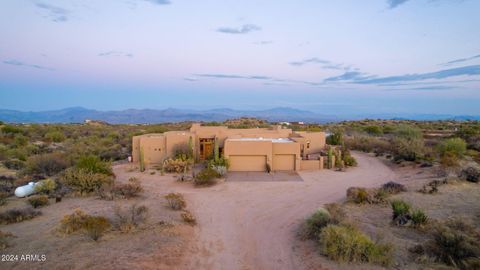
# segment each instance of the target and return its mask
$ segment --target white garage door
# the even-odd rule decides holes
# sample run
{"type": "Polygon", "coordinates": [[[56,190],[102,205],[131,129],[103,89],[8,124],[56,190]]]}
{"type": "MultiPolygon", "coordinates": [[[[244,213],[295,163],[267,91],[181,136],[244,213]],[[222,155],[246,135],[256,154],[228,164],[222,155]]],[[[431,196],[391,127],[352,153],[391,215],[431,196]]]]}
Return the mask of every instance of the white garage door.
{"type": "Polygon", "coordinates": [[[293,171],[295,168],[295,155],[274,155],[273,160],[273,170],[278,171],[293,171]]]}
{"type": "Polygon", "coordinates": [[[229,157],[230,167],[230,171],[266,171],[266,156],[246,155],[235,155],[229,157]]]}

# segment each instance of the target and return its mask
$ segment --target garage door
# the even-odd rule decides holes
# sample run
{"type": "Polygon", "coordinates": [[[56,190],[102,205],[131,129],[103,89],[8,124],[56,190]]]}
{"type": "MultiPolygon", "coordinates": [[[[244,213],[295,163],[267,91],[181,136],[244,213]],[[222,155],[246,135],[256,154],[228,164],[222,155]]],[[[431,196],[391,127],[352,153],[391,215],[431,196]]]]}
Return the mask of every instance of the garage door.
{"type": "Polygon", "coordinates": [[[230,171],[266,171],[266,156],[245,156],[235,155],[229,157],[230,165],[230,171]]]}
{"type": "Polygon", "coordinates": [[[274,155],[273,160],[273,170],[278,171],[280,170],[291,171],[295,170],[295,155],[274,155]]]}

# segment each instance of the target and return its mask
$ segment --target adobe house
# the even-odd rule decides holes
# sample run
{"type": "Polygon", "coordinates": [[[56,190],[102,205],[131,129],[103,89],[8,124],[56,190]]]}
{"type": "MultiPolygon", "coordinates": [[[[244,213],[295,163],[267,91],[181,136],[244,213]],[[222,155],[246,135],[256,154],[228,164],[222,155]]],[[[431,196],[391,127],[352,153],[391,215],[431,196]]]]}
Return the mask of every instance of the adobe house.
{"type": "Polygon", "coordinates": [[[145,165],[160,164],[166,159],[175,155],[176,150],[182,147],[192,147],[194,155],[197,160],[206,160],[214,156],[215,143],[218,144],[220,155],[228,159],[230,163],[229,171],[266,171],[268,163],[272,171],[291,171],[323,169],[323,157],[319,154],[325,147],[325,132],[295,132],[290,129],[279,126],[268,128],[230,129],[225,126],[202,126],[198,124],[193,124],[189,131],[171,131],[160,134],[148,134],[132,137],[132,154],[133,162],[139,162],[142,151],[145,165]]]}

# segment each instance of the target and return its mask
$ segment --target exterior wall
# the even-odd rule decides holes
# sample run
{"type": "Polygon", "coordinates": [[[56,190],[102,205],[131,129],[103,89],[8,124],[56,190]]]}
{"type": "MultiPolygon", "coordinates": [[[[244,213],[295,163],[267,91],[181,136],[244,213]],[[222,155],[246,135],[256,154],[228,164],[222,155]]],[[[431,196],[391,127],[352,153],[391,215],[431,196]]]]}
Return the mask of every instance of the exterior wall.
{"type": "MultiPolygon", "coordinates": [[[[267,162],[272,170],[276,170],[273,163],[273,157],[276,155],[294,155],[294,166],[295,170],[299,170],[312,167],[313,162],[302,160],[306,155],[319,152],[325,148],[325,133],[321,132],[315,132],[311,133],[303,132],[294,132],[290,129],[278,127],[270,129],[264,128],[240,129],[229,129],[224,126],[201,126],[198,124],[193,124],[190,131],[172,131],[161,134],[148,134],[132,137],[132,154],[133,162],[139,162],[141,149],[143,150],[145,164],[160,163],[165,159],[174,155],[176,148],[182,145],[188,146],[191,137],[196,157],[199,153],[199,143],[200,139],[216,139],[220,147],[222,147],[226,158],[233,155],[254,156],[265,156],[267,162]],[[236,138],[263,138],[268,139],[289,138],[294,142],[278,142],[267,140],[233,140],[236,138]],[[301,153],[302,146],[304,150],[302,158],[301,153]]],[[[278,157],[284,158],[282,162],[286,162],[291,157],[278,157]]],[[[324,167],[318,164],[318,168],[324,167]]]]}

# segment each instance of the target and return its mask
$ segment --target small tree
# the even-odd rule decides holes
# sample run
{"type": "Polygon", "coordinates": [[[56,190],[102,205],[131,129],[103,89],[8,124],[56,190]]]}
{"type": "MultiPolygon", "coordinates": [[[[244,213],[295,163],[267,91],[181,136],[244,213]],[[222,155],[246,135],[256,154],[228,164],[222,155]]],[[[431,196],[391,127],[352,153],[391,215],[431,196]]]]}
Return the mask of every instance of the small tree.
{"type": "Polygon", "coordinates": [[[443,157],[446,155],[453,155],[457,158],[462,158],[466,152],[467,148],[467,144],[466,143],[463,139],[459,138],[451,138],[446,140],[439,144],[438,149],[440,156],[443,157]]]}

